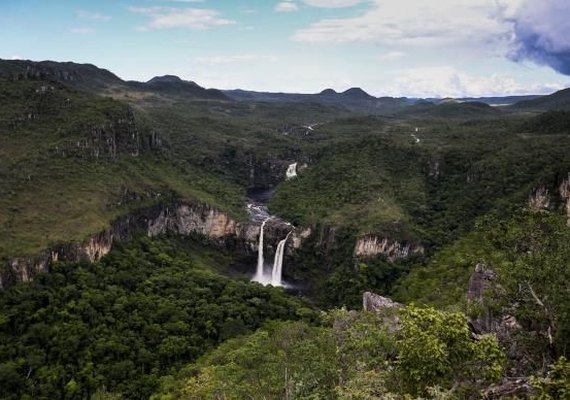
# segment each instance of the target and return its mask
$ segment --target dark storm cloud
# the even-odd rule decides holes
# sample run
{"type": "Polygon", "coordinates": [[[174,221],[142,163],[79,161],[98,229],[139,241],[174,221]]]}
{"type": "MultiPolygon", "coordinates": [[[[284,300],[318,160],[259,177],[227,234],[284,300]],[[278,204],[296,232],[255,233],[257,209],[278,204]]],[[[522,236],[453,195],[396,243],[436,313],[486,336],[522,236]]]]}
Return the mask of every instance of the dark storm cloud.
{"type": "Polygon", "coordinates": [[[529,60],[542,65],[546,65],[563,74],[570,75],[570,0],[523,0],[520,6],[510,20],[514,24],[513,39],[513,46],[508,57],[515,61],[529,60]]]}

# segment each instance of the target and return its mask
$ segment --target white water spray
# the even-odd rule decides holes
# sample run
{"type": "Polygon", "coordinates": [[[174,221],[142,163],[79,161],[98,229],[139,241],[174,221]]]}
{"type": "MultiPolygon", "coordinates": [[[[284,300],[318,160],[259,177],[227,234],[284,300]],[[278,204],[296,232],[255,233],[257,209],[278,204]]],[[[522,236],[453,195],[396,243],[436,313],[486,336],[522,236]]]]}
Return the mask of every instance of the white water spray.
{"type": "Polygon", "coordinates": [[[263,247],[264,243],[264,231],[265,225],[269,218],[267,218],[262,222],[261,226],[259,239],[258,252],[257,270],[254,279],[256,281],[261,282],[263,281],[264,265],[264,257],[263,253],[264,249],[263,247]]]}
{"type": "Polygon", "coordinates": [[[294,163],[289,165],[287,170],[286,173],[286,178],[287,180],[290,179],[297,177],[297,163],[294,163]]]}
{"type": "Polygon", "coordinates": [[[292,231],[287,234],[285,239],[281,240],[278,244],[275,255],[272,273],[271,282],[272,286],[282,286],[282,275],[283,259],[285,250],[285,246],[286,242],[292,231]]]}

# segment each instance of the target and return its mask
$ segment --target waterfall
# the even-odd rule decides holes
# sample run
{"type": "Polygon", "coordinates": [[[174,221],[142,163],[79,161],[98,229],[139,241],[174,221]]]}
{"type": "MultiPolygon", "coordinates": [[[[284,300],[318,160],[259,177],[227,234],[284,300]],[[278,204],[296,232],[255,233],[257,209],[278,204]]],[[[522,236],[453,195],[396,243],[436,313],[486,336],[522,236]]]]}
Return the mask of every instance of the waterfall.
{"type": "Polygon", "coordinates": [[[271,282],[272,286],[282,286],[282,272],[283,260],[285,249],[285,245],[289,236],[292,231],[287,234],[287,235],[284,239],[279,242],[277,248],[275,255],[272,273],[271,282]]]}
{"type": "Polygon", "coordinates": [[[265,225],[269,218],[267,218],[262,222],[260,231],[258,249],[258,254],[257,269],[256,274],[254,278],[255,281],[262,282],[263,278],[264,270],[264,257],[263,253],[264,249],[264,229],[265,225]]]}
{"type": "Polygon", "coordinates": [[[288,166],[286,173],[286,179],[291,179],[297,177],[297,163],[293,163],[288,166]]]}

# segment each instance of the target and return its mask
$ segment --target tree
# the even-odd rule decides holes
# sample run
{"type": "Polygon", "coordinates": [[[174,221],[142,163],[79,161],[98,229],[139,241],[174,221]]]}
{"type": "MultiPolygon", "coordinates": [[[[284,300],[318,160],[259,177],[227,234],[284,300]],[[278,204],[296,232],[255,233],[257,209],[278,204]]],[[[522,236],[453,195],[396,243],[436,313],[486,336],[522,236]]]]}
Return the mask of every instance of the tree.
{"type": "Polygon", "coordinates": [[[409,307],[401,311],[401,328],[396,345],[398,351],[397,362],[397,371],[403,391],[415,394],[425,394],[428,388],[436,386],[455,390],[460,388],[477,387],[501,377],[503,372],[504,354],[496,338],[490,335],[481,336],[476,340],[472,339],[465,314],[445,312],[430,308],[409,307]]]}
{"type": "Polygon", "coordinates": [[[494,244],[497,254],[492,266],[497,269],[499,281],[505,292],[503,302],[507,305],[515,305],[514,312],[517,319],[526,330],[539,333],[543,346],[536,346],[547,348],[547,353],[538,355],[537,359],[545,358],[552,360],[561,355],[568,355],[570,343],[570,300],[568,296],[570,292],[570,232],[563,217],[553,213],[543,213],[521,212],[508,222],[497,223],[495,227],[487,233],[487,238],[494,244]]]}

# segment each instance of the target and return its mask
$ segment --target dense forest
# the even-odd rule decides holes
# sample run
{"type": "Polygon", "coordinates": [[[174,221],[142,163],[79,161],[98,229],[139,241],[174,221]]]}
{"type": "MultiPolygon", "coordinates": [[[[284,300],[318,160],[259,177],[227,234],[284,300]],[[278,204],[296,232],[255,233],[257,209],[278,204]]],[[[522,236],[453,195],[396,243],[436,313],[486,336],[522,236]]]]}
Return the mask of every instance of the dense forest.
{"type": "Polygon", "coordinates": [[[220,275],[228,262],[229,255],[202,245],[199,239],[163,239],[159,240],[141,239],[113,252],[99,263],[63,264],[55,266],[51,273],[40,276],[29,284],[20,284],[0,294],[0,338],[0,386],[4,389],[3,398],[11,399],[30,398],[89,398],[100,392],[108,392],[129,398],[147,398],[156,390],[160,377],[173,373],[228,338],[249,333],[271,320],[302,320],[314,323],[319,315],[303,302],[284,294],[282,290],[220,275]]]}

